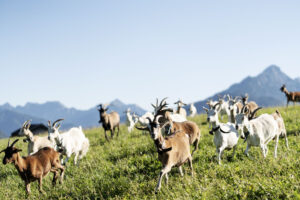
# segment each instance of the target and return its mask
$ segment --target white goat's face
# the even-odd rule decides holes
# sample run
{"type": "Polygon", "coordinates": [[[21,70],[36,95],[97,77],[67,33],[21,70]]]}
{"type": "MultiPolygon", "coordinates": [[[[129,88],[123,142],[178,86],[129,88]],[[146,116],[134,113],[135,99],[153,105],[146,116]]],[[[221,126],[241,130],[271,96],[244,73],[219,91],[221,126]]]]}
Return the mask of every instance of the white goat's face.
{"type": "Polygon", "coordinates": [[[208,111],[207,109],[207,120],[209,123],[216,122],[218,119],[218,112],[217,111],[213,109],[209,109],[208,111]]]}
{"type": "Polygon", "coordinates": [[[246,122],[247,124],[248,119],[246,115],[244,113],[240,113],[238,114],[237,114],[235,118],[236,124],[236,129],[240,131],[241,129],[242,131],[245,124],[246,122]]]}
{"type": "Polygon", "coordinates": [[[53,142],[55,141],[55,139],[59,137],[59,131],[58,133],[59,126],[58,128],[56,127],[48,126],[48,139],[53,142]]]}

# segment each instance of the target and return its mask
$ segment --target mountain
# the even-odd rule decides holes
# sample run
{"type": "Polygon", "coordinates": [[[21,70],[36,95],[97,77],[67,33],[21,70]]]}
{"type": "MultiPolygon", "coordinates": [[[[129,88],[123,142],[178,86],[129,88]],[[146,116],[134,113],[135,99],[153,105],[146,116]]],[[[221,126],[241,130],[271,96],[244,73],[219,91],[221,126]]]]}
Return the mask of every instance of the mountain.
{"type": "Polygon", "coordinates": [[[263,72],[258,75],[254,77],[247,77],[239,83],[234,84],[227,89],[216,94],[204,100],[196,102],[195,105],[198,111],[203,111],[202,106],[206,106],[206,101],[209,99],[218,99],[218,95],[222,96],[226,94],[230,94],[232,96],[239,96],[243,95],[248,92],[249,96],[249,100],[253,100],[260,106],[267,107],[274,106],[278,106],[285,105],[286,101],[285,95],[279,90],[282,85],[286,84],[287,89],[290,91],[300,91],[300,78],[293,79],[286,75],[279,67],[275,65],[270,65],[272,66],[267,67],[263,72]]]}
{"type": "MultiPolygon", "coordinates": [[[[41,104],[35,103],[28,103],[24,106],[20,106],[14,107],[7,103],[1,106],[0,107],[0,130],[6,135],[4,136],[9,136],[11,132],[17,129],[22,125],[25,120],[32,119],[32,123],[40,123],[47,124],[48,120],[54,121],[60,118],[64,119],[61,129],[63,130],[68,129],[75,126],[81,126],[84,128],[88,128],[92,127],[99,126],[99,113],[96,106],[90,109],[86,110],[80,110],[73,108],[68,108],[59,102],[57,101],[52,101],[41,104]]],[[[130,108],[131,110],[139,115],[141,115],[147,111],[138,106],[134,104],[125,104],[117,99],[109,103],[109,111],[107,112],[115,111],[120,114],[121,122],[125,122],[126,118],[124,111],[130,108]]]]}
{"type": "Polygon", "coordinates": [[[31,119],[33,124],[34,123],[41,122],[46,123],[46,120],[28,115],[15,112],[11,110],[8,110],[0,108],[0,132],[2,132],[0,135],[1,139],[3,137],[9,137],[11,132],[21,127],[25,120],[31,119]]]}

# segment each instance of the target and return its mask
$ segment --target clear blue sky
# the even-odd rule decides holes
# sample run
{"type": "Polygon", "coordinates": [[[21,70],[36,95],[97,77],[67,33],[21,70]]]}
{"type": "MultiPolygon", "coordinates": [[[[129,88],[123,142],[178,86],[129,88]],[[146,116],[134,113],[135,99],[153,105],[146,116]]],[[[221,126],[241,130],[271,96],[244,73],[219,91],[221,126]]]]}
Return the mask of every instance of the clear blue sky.
{"type": "Polygon", "coordinates": [[[300,1],[259,0],[255,1],[185,1],[167,0],[135,1],[119,0],[95,1],[55,0],[43,1],[21,0],[17,1],[3,0],[0,4],[0,104],[8,102],[14,105],[23,105],[27,102],[42,102],[56,100],[61,101],[65,106],[87,109],[101,102],[108,102],[116,98],[126,103],[136,103],[145,108],[150,108],[149,104],[157,98],[168,96],[172,102],[180,98],[187,102],[199,100],[220,91],[250,75],[256,75],[269,65],[276,64],[286,73],[293,78],[300,76],[300,1]]]}

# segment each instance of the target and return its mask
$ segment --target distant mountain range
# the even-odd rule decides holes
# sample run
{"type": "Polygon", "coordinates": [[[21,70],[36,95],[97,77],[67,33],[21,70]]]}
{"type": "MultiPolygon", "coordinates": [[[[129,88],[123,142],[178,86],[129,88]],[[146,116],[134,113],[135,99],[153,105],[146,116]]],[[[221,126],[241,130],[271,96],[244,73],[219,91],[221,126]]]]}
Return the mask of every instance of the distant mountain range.
{"type": "MultiPolygon", "coordinates": [[[[1,106],[0,107],[0,133],[1,133],[0,137],[9,137],[12,132],[17,129],[20,128],[24,121],[31,119],[33,123],[40,123],[47,124],[48,119],[49,120],[53,121],[60,118],[66,119],[62,123],[62,129],[67,129],[74,126],[82,126],[83,128],[87,128],[99,126],[99,113],[96,106],[90,109],[86,110],[78,110],[74,108],[68,108],[59,102],[47,102],[42,104],[34,103],[28,103],[24,106],[20,106],[14,107],[7,103],[1,106]]],[[[139,115],[143,115],[146,111],[140,107],[134,104],[125,104],[117,99],[110,103],[108,112],[115,111],[119,113],[121,118],[121,122],[125,122],[126,118],[124,111],[130,108],[132,112],[134,112],[139,115]]]]}
{"type": "Polygon", "coordinates": [[[219,92],[212,96],[206,99],[201,101],[195,102],[195,105],[198,111],[199,112],[203,112],[202,106],[206,106],[207,100],[212,99],[217,100],[219,95],[224,96],[222,95],[229,94],[234,97],[243,95],[247,92],[249,96],[249,100],[253,100],[260,106],[266,107],[277,106],[281,106],[286,104],[286,98],[284,94],[280,91],[280,87],[284,84],[286,84],[288,91],[300,91],[300,78],[293,79],[288,76],[283,72],[281,71],[279,67],[275,65],[270,65],[272,66],[267,67],[263,72],[258,75],[254,77],[249,76],[244,79],[239,83],[234,84],[227,89],[223,91],[219,92]]]}

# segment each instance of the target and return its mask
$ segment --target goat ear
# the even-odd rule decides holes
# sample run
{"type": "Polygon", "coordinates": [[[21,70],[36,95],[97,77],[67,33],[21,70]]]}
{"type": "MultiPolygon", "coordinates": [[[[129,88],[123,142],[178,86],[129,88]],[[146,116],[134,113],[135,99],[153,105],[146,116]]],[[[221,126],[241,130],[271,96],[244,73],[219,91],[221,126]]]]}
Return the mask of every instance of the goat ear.
{"type": "Polygon", "coordinates": [[[0,154],[6,150],[7,149],[3,149],[0,153],[0,154]]]}

